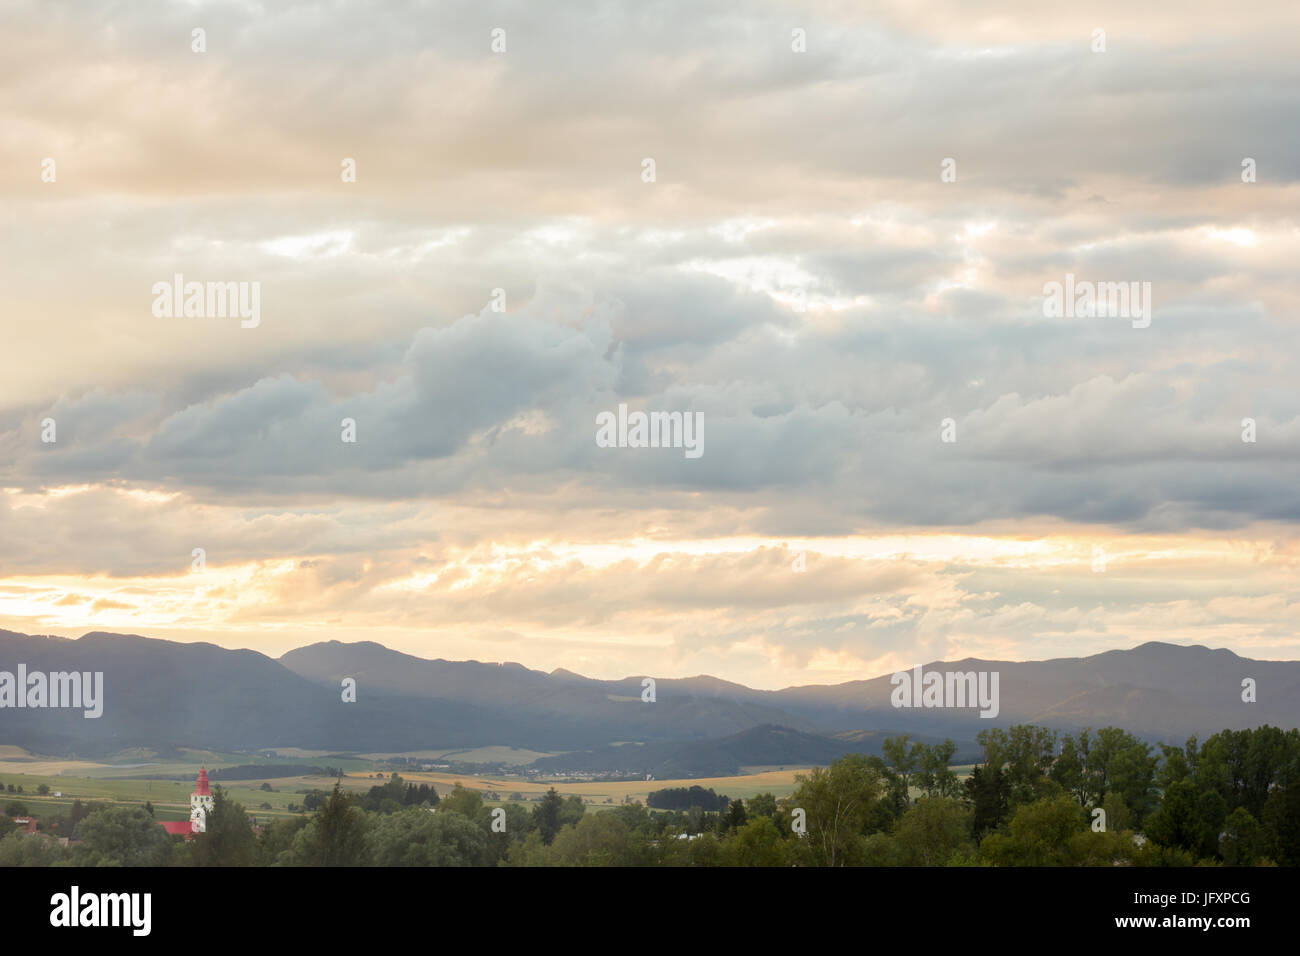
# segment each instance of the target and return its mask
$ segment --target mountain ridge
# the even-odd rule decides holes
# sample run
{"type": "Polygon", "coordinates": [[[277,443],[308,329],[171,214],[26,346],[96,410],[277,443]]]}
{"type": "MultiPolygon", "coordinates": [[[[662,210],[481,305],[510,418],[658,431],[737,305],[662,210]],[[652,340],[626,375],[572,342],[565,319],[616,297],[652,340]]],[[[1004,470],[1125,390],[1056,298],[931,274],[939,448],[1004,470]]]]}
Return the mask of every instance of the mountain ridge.
{"type": "MultiPolygon", "coordinates": [[[[1147,738],[1181,742],[1190,736],[1269,723],[1287,728],[1300,725],[1300,661],[1254,661],[1227,649],[1153,641],[1087,656],[1036,661],[999,661],[974,658],[924,663],[923,671],[996,671],[1000,674],[998,718],[980,718],[976,709],[892,707],[890,675],[764,691],[709,675],[656,679],[654,704],[642,701],[642,677],[598,680],[559,667],[549,673],[512,662],[454,661],[419,657],[370,641],[321,640],[273,657],[254,650],[93,630],[76,639],[0,631],[0,671],[22,662],[34,670],[92,670],[105,672],[105,716],[89,721],[66,711],[0,709],[0,741],[55,752],[87,753],[143,745],[186,745],[233,751],[295,746],[334,751],[411,751],[436,747],[516,746],[544,752],[596,752],[618,741],[678,745],[721,740],[767,725],[814,737],[889,729],[966,744],[985,727],[1035,722],[1067,731],[1115,724],[1147,738]],[[357,681],[357,702],[343,703],[339,688],[345,676],[357,681]],[[1256,679],[1259,699],[1249,705],[1240,699],[1244,677],[1256,679]]],[[[663,761],[686,759],[666,752],[663,761]]]]}

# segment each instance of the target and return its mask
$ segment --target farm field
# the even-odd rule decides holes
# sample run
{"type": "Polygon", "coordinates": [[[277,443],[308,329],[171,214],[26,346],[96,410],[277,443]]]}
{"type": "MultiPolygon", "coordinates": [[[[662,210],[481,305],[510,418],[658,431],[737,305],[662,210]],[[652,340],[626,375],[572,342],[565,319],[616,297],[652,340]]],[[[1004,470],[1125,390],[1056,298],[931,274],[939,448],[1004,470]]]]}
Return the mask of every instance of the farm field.
{"type": "Polygon", "coordinates": [[[539,758],[554,756],[554,753],[503,746],[490,746],[468,749],[452,749],[419,751],[404,753],[370,753],[357,755],[362,759],[383,760],[395,757],[433,761],[444,760],[451,760],[462,763],[480,764],[497,763],[520,766],[528,764],[539,758]]]}
{"type": "MultiPolygon", "coordinates": [[[[343,757],[304,752],[296,755],[282,749],[270,758],[196,750],[183,752],[183,758],[160,759],[150,754],[128,754],[126,763],[46,758],[8,745],[0,749],[0,786],[5,787],[4,802],[22,801],[33,815],[65,815],[74,800],[142,805],[151,801],[159,820],[188,819],[190,791],[200,763],[211,771],[238,765],[301,763],[305,769],[326,764],[344,769],[343,788],[360,793],[382,782],[376,776],[380,764],[363,758],[398,756],[425,759],[455,755],[453,759],[502,760],[510,748],[481,748],[477,751],[434,751],[406,754],[343,757]],[[43,797],[36,792],[42,784],[49,788],[50,794],[43,797]]],[[[699,786],[744,799],[766,791],[783,798],[796,789],[795,775],[807,769],[789,768],[735,776],[676,780],[622,781],[540,780],[431,771],[398,771],[405,781],[431,784],[443,795],[457,784],[496,797],[488,803],[504,803],[517,793],[526,800],[538,799],[552,786],[563,796],[578,795],[594,810],[616,807],[629,799],[645,802],[649,793],[660,788],[699,786]]],[[[307,791],[330,789],[336,780],[332,776],[306,774],[239,780],[213,780],[253,815],[273,817],[291,814],[289,804],[300,805],[307,791]]]]}
{"type": "MultiPolygon", "coordinates": [[[[325,764],[343,769],[342,787],[359,793],[379,784],[380,763],[365,759],[397,756],[424,759],[453,755],[463,760],[468,752],[480,759],[500,760],[508,748],[482,748],[478,751],[430,751],[406,754],[379,754],[344,757],[315,754],[290,755],[283,749],[270,758],[196,750],[183,752],[182,758],[160,759],[148,753],[119,755],[114,763],[41,757],[11,746],[0,747],[0,785],[5,803],[21,800],[33,815],[66,815],[74,800],[142,805],[151,802],[158,820],[187,820],[193,780],[201,763],[211,771],[231,766],[264,763],[277,766],[301,762],[304,770],[325,764]],[[41,784],[49,787],[49,794],[41,797],[37,792],[41,784]]],[[[525,800],[537,800],[552,786],[563,796],[578,795],[592,810],[609,809],[633,799],[645,803],[650,792],[666,788],[699,786],[735,798],[747,799],[767,791],[782,799],[797,790],[796,775],[808,773],[809,768],[790,767],[780,768],[755,767],[740,775],[702,778],[622,781],[557,779],[545,780],[431,771],[399,771],[404,781],[431,784],[443,795],[457,784],[488,795],[488,804],[506,803],[517,793],[525,800]]],[[[335,777],[308,773],[286,776],[281,773],[247,780],[213,780],[254,816],[277,817],[291,814],[290,805],[301,806],[305,793],[332,788],[335,777]]],[[[971,766],[953,767],[960,779],[969,774],[971,766]]]]}

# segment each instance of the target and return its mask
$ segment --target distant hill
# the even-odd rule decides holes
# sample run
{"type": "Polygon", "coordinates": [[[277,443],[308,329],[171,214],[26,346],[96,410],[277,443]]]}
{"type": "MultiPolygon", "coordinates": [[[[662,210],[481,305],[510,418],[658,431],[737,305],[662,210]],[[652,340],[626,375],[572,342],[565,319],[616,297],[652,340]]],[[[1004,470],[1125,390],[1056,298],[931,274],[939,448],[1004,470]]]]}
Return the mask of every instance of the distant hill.
{"type": "Polygon", "coordinates": [[[475,746],[485,735],[498,739],[527,730],[482,708],[451,701],[408,698],[369,687],[355,704],[342,704],[337,684],[332,690],[293,673],[276,660],[250,650],[229,650],[205,643],[184,644],[129,635],[90,633],[77,640],[28,636],[0,630],[0,670],[13,671],[20,661],[31,671],[103,671],[105,684],[103,717],[86,720],[78,710],[0,709],[0,742],[16,744],[38,752],[98,756],[138,746],[164,750],[181,745],[229,751],[294,746],[310,749],[420,749],[433,740],[440,746],[475,746]]]}
{"type": "Polygon", "coordinates": [[[1001,710],[996,720],[981,719],[974,710],[892,708],[889,675],[841,684],[759,691],[709,676],[657,680],[655,703],[641,702],[641,676],[603,682],[558,669],[550,674],[514,664],[425,660],[371,643],[324,642],[293,650],[277,660],[256,652],[95,632],[74,640],[0,631],[0,670],[14,670],[20,661],[33,670],[104,671],[107,700],[103,718],[91,720],[74,711],[0,709],[0,742],[50,754],[105,755],[136,746],[164,750],[181,745],[231,751],[297,747],[335,752],[406,751],[505,745],[565,755],[569,767],[609,771],[634,758],[637,773],[716,773],[718,767],[822,763],[851,749],[877,753],[881,737],[897,732],[928,740],[949,737],[967,750],[981,728],[1029,722],[1067,729],[1114,724],[1151,739],[1172,740],[1268,723],[1288,728],[1300,725],[1300,662],[1253,661],[1226,650],[1155,643],[1085,657],[1034,662],[964,661],[926,663],[924,670],[999,671],[1001,710]],[[339,682],[346,676],[358,680],[358,702],[342,703],[339,682]],[[1241,702],[1241,680],[1249,676],[1258,683],[1258,703],[1241,702]],[[634,750],[610,745],[628,741],[641,745],[634,750]]]}
{"type": "MultiPolygon", "coordinates": [[[[761,725],[724,738],[682,743],[625,744],[537,759],[530,767],[546,773],[571,772],[604,772],[640,776],[651,773],[657,780],[734,775],[746,767],[767,767],[825,765],[849,753],[880,754],[883,740],[898,734],[891,731],[850,732],[834,735],[811,734],[776,725],[761,725]]],[[[954,763],[973,762],[978,755],[972,745],[955,754],[954,763]]],[[[914,737],[918,742],[935,743],[938,739],[914,737]]]]}
{"type": "Polygon", "coordinates": [[[969,738],[984,726],[1029,723],[1067,729],[1116,725],[1146,737],[1182,741],[1189,736],[1270,724],[1288,728],[1300,726],[1300,661],[1253,661],[1223,649],[1150,642],[1130,650],[1114,650],[1083,658],[1066,658],[1035,662],[1012,662],[969,659],[924,664],[924,671],[997,671],[1000,675],[1000,713],[995,721],[980,718],[975,710],[926,709],[898,710],[890,705],[890,676],[827,686],[794,687],[773,693],[771,702],[816,724],[847,727],[897,725],[899,714],[906,714],[905,727],[918,733],[969,738]],[[1256,680],[1257,703],[1242,702],[1242,679],[1256,680]]]}
{"type": "Polygon", "coordinates": [[[0,632],[0,670],[14,670],[20,662],[37,671],[103,671],[106,683],[104,716],[86,720],[79,711],[0,709],[0,741],[45,753],[98,756],[137,746],[162,749],[183,745],[229,751],[295,747],[352,752],[467,748],[500,744],[547,752],[588,748],[619,739],[662,741],[722,736],[766,722],[802,725],[803,720],[769,706],[674,693],[652,705],[642,703],[640,681],[598,682],[576,677],[554,677],[517,666],[423,660],[396,653],[376,644],[320,644],[294,652],[279,661],[249,650],[228,650],[206,643],[187,644],[128,635],[92,633],[75,640],[0,632]],[[339,681],[346,675],[358,681],[357,702],[342,703],[339,681]]]}

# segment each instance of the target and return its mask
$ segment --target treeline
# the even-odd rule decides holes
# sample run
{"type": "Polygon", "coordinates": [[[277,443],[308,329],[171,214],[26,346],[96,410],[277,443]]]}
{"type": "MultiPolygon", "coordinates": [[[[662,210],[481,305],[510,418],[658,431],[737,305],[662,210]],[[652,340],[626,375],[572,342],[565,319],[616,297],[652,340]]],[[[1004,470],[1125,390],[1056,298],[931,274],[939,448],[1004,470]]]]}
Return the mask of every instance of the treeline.
{"type": "MultiPolygon", "coordinates": [[[[297,764],[256,764],[252,765],[240,765],[208,771],[210,781],[225,780],[231,781],[282,777],[296,777],[312,775],[323,775],[327,773],[326,768],[297,764]]],[[[187,776],[179,779],[189,779],[187,776]]]]}
{"type": "Polygon", "coordinates": [[[652,792],[647,797],[647,805],[653,809],[679,810],[683,811],[698,808],[707,811],[719,811],[727,807],[731,801],[724,795],[720,795],[711,789],[706,789],[697,785],[686,788],[667,788],[652,792]]]}
{"type": "MultiPolygon", "coordinates": [[[[799,777],[797,791],[780,801],[770,793],[728,802],[711,811],[700,806],[653,812],[636,803],[590,813],[577,796],[561,797],[553,788],[530,811],[514,802],[491,808],[478,793],[457,786],[436,805],[404,803],[412,787],[396,777],[364,794],[347,794],[337,784],[310,816],[279,819],[254,834],[245,811],[217,789],[207,831],[188,843],[169,837],[141,808],[98,808],[76,824],[76,843],[66,849],[55,841],[13,834],[0,839],[0,865],[40,865],[489,866],[493,865],[718,866],[927,866],[1300,865],[1300,731],[1271,728],[1217,733],[1203,742],[1154,748],[1118,727],[1067,735],[1045,728],[1023,725],[981,732],[982,761],[964,781],[951,769],[952,742],[929,746],[900,737],[886,741],[880,756],[851,754],[799,777]]],[[[660,799],[691,803],[691,788],[676,788],[660,799]]]]}

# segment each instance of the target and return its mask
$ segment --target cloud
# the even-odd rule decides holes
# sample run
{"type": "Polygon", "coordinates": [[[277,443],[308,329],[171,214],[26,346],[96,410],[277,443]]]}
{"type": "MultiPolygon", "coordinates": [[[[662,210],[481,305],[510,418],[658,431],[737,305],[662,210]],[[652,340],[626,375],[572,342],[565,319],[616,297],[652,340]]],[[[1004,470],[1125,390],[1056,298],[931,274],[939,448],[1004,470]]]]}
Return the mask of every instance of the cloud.
{"type": "Polygon", "coordinates": [[[1280,623],[1294,596],[1281,584],[1211,607],[1173,572],[1154,595],[1097,599],[1091,571],[1058,577],[1038,565],[1029,585],[958,558],[944,567],[824,561],[805,577],[784,575],[785,538],[879,540],[894,534],[1073,535],[1080,540],[1231,534],[1285,566],[1300,514],[1296,255],[1296,5],[1269,2],[1232,21],[1210,0],[1184,3],[1177,21],[1113,0],[1077,12],[1006,0],[974,10],[950,0],[862,5],[821,0],[799,9],[676,0],[653,4],[451,3],[435,20],[424,3],[300,5],[274,9],[208,3],[101,9],[14,3],[0,13],[0,157],[7,326],[0,354],[0,569],[25,579],[8,619],[68,621],[85,612],[209,634],[266,621],[412,631],[441,615],[488,641],[639,663],[664,655],[686,667],[726,667],[729,654],[760,678],[884,665],[909,648],[1058,649],[1131,639],[1158,624],[1286,645],[1280,623]],[[1085,281],[1151,281],[1156,309],[1145,330],[1122,318],[1045,318],[1042,287],[1070,273],[1085,281]],[[595,415],[618,407],[703,413],[705,454],[595,446],[595,415]],[[263,322],[153,317],[151,285],[179,273],[195,281],[259,282],[263,322]],[[224,576],[195,586],[188,574],[196,546],[224,576]],[[758,542],[742,555],[721,544],[687,546],[745,536],[758,542]],[[634,551],[607,566],[591,557],[599,548],[634,551]],[[508,52],[491,52],[490,29],[507,29],[508,52]],[[190,52],[190,30],[207,30],[207,53],[190,52]],[[108,589],[129,579],[146,592],[138,599],[108,589]],[[791,50],[793,28],[807,30],[807,53],[791,50]],[[1257,161],[1258,182],[1241,181],[1244,158],[1257,161]],[[57,161],[57,182],[40,180],[45,157],[57,161]],[[1096,26],[1107,31],[1106,53],[1090,50],[1096,26]],[[340,179],[343,159],[356,159],[357,182],[340,179]],[[956,160],[957,181],[940,181],[943,159],[956,160]]]}

